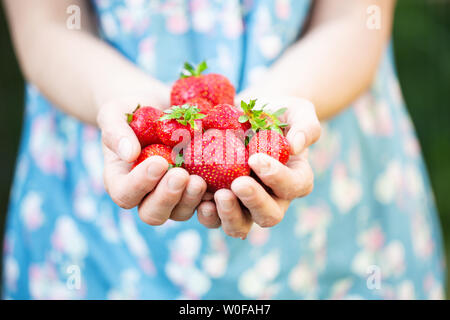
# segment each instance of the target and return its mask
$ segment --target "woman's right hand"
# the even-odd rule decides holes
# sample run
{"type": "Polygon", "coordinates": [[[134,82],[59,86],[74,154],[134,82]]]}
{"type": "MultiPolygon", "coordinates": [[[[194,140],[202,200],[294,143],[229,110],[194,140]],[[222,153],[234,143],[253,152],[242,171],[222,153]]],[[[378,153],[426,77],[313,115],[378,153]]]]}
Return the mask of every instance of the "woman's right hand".
{"type": "MultiPolygon", "coordinates": [[[[202,198],[207,188],[205,181],[197,176],[190,176],[187,171],[181,168],[174,168],[168,171],[168,162],[161,157],[155,156],[147,159],[131,171],[132,164],[140,154],[141,148],[139,141],[131,128],[126,121],[125,113],[131,113],[137,104],[145,105],[146,99],[131,98],[112,101],[102,105],[96,118],[102,134],[102,142],[104,157],[104,182],[106,190],[116,204],[125,209],[130,209],[138,206],[139,215],[142,221],[153,226],[162,225],[169,219],[177,221],[185,221],[191,218],[202,198]]],[[[162,110],[170,106],[159,104],[153,103],[147,104],[162,110]]]]}

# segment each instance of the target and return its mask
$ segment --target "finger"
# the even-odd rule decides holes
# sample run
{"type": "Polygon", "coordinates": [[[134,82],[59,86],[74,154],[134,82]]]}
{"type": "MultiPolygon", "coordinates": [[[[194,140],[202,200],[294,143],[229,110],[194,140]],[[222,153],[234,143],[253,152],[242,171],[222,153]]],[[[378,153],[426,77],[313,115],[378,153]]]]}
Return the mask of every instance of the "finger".
{"type": "Polygon", "coordinates": [[[219,217],[221,221],[222,227],[226,234],[232,237],[236,237],[240,238],[244,240],[249,232],[252,225],[252,221],[249,215],[246,214],[242,211],[237,198],[231,191],[226,189],[223,189],[216,192],[214,196],[218,212],[219,217]]]}
{"type": "Polygon", "coordinates": [[[202,200],[203,195],[207,188],[206,183],[202,178],[198,176],[193,175],[189,177],[189,181],[181,199],[181,200],[174,209],[171,216],[171,219],[177,221],[186,221],[190,219],[195,211],[195,208],[199,205],[202,200]]]}
{"type": "Polygon", "coordinates": [[[125,115],[118,113],[112,105],[106,105],[100,109],[97,117],[97,121],[102,133],[102,140],[105,145],[123,160],[130,163],[136,160],[140,153],[141,147],[139,142],[134,132],[126,121],[125,115]]]}
{"type": "Polygon", "coordinates": [[[296,198],[305,196],[312,192],[314,181],[314,177],[312,169],[305,155],[308,152],[306,151],[298,156],[293,156],[288,163],[288,167],[280,163],[280,162],[265,154],[256,154],[251,156],[248,161],[249,165],[263,183],[271,189],[277,197],[288,200],[292,200],[296,198]]]}
{"type": "Polygon", "coordinates": [[[109,194],[114,202],[121,207],[126,209],[130,209],[137,206],[148,193],[152,191],[167,171],[169,166],[166,160],[161,157],[150,157],[140,164],[130,172],[131,165],[121,160],[110,150],[105,147],[104,150],[105,157],[104,178],[104,182],[106,190],[109,194]]]}
{"type": "Polygon", "coordinates": [[[206,192],[203,196],[202,200],[207,201],[213,200],[214,198],[214,194],[210,192],[206,192]]]}
{"type": "Polygon", "coordinates": [[[221,222],[219,217],[215,203],[211,201],[203,201],[199,206],[197,210],[197,216],[200,223],[206,227],[212,229],[218,228],[221,226],[221,222]]]}
{"type": "Polygon", "coordinates": [[[321,126],[316,113],[314,105],[306,99],[295,99],[288,110],[285,115],[286,121],[289,125],[288,132],[286,137],[291,146],[291,153],[295,155],[299,154],[306,148],[313,144],[320,138],[321,132],[321,126]]]}
{"type": "MultiPolygon", "coordinates": [[[[269,195],[260,184],[250,177],[240,177],[233,181],[231,188],[234,194],[240,199],[242,203],[250,212],[252,218],[255,223],[264,228],[268,227],[272,227],[278,224],[283,219],[285,210],[279,206],[276,200],[269,195]]],[[[284,204],[289,202],[287,201],[279,200],[284,204]]]]}
{"type": "Polygon", "coordinates": [[[150,225],[155,226],[161,225],[167,221],[171,215],[172,211],[181,199],[189,180],[189,174],[184,169],[178,168],[173,168],[163,178],[154,191],[145,198],[138,208],[139,215],[142,221],[150,225]]]}

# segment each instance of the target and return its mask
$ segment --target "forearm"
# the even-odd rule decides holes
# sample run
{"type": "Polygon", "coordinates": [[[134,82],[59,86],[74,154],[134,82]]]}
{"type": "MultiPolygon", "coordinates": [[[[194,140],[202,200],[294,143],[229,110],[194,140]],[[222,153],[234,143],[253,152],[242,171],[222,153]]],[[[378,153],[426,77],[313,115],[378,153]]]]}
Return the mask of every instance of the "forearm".
{"type": "MultiPolygon", "coordinates": [[[[362,0],[359,5],[348,5],[347,7],[329,8],[330,0],[326,0],[327,10],[332,12],[323,12],[321,5],[326,5],[319,2],[311,26],[303,38],[294,45],[270,68],[268,72],[251,90],[260,94],[269,95],[288,95],[306,98],[313,102],[320,119],[327,119],[337,114],[346,107],[370,86],[376,73],[380,58],[384,50],[390,34],[391,24],[391,16],[393,9],[393,1],[380,1],[382,10],[381,30],[371,30],[366,27],[367,16],[366,11],[368,5],[362,0]]],[[[332,0],[337,4],[343,2],[332,0]]]]}
{"type": "MultiPolygon", "coordinates": [[[[148,76],[108,45],[96,37],[93,26],[86,16],[88,8],[83,6],[85,2],[79,2],[85,16],[82,23],[82,29],[78,31],[66,29],[66,16],[64,1],[56,1],[58,7],[47,8],[51,13],[53,9],[58,13],[53,15],[43,11],[43,7],[53,5],[55,1],[31,2],[31,6],[38,10],[33,14],[16,13],[19,8],[16,2],[22,2],[23,0],[9,0],[5,2],[9,17],[13,37],[16,49],[22,69],[27,80],[36,85],[43,94],[56,106],[85,122],[95,124],[98,108],[108,101],[117,98],[139,95],[149,97],[158,105],[164,104],[168,96],[165,86],[158,81],[148,76]],[[25,17],[28,21],[24,27],[20,25],[25,17]]],[[[32,8],[25,9],[32,12],[32,8]]]]}

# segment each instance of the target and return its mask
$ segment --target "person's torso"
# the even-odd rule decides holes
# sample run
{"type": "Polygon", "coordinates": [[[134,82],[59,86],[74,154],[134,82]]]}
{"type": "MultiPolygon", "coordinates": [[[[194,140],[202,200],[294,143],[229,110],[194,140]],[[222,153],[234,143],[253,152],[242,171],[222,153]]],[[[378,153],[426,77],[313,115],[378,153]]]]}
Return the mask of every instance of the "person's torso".
{"type": "Polygon", "coordinates": [[[281,55],[283,51],[297,39],[302,29],[310,8],[310,0],[150,0],[131,0],[127,1],[113,0],[93,0],[93,4],[97,14],[102,37],[138,66],[164,82],[171,83],[178,77],[182,66],[186,61],[197,63],[205,59],[210,67],[210,71],[222,73],[229,78],[239,91],[261,75],[264,70],[281,55]]]}

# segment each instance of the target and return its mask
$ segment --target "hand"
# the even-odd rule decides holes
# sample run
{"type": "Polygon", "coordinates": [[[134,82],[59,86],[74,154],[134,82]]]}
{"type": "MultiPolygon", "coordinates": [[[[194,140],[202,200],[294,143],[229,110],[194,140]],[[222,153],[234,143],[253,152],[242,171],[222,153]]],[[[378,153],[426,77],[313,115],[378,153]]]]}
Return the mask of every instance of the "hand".
{"type": "MultiPolygon", "coordinates": [[[[216,228],[221,226],[226,234],[230,236],[245,239],[251,227],[255,223],[262,227],[272,227],[279,223],[283,218],[292,200],[299,197],[304,197],[313,191],[314,174],[308,161],[308,147],[319,139],[321,132],[321,127],[313,105],[309,101],[297,98],[283,97],[262,100],[272,102],[266,107],[275,110],[285,107],[287,111],[282,117],[282,121],[288,124],[286,137],[291,146],[291,155],[286,167],[278,161],[265,154],[256,154],[249,158],[249,165],[263,183],[274,192],[269,194],[253,177],[240,177],[234,181],[230,190],[219,190],[213,195],[205,195],[204,200],[198,208],[198,220],[208,228],[216,228]],[[239,199],[244,206],[239,205],[239,199]]],[[[262,103],[261,98],[257,102],[262,103]]],[[[248,101],[245,97],[243,100],[248,101]]]]}
{"type": "Polygon", "coordinates": [[[144,105],[150,101],[149,105],[163,110],[169,106],[151,100],[139,98],[129,98],[110,102],[103,105],[98,114],[97,121],[102,133],[102,141],[104,156],[104,182],[106,190],[116,204],[125,209],[130,209],[138,206],[139,215],[142,221],[153,226],[161,225],[169,219],[183,221],[190,219],[201,200],[206,189],[206,182],[198,176],[191,176],[182,168],[173,168],[168,172],[168,162],[161,157],[151,157],[140,164],[131,171],[132,164],[140,154],[141,149],[140,144],[132,129],[127,124],[125,114],[131,112],[139,104],[144,105]]]}

